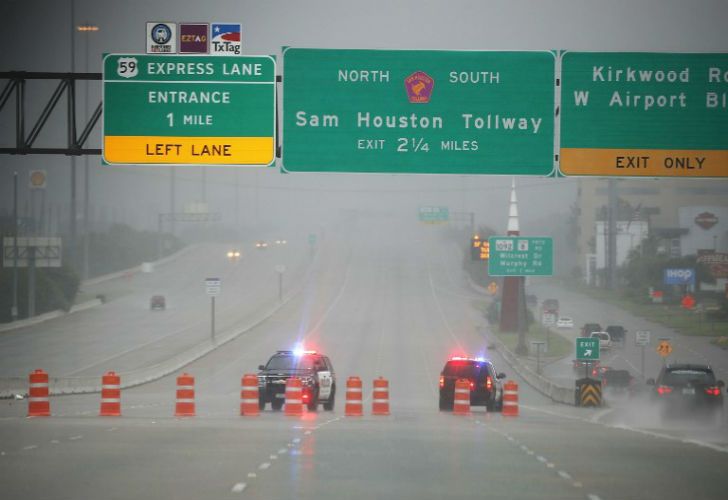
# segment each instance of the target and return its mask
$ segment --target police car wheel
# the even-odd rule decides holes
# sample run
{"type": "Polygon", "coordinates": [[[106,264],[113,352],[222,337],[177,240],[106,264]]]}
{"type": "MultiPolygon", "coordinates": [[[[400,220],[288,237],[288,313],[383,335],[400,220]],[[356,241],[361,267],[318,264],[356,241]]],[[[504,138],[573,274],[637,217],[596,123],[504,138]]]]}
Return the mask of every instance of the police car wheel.
{"type": "Polygon", "coordinates": [[[331,394],[330,395],[327,401],[323,403],[323,407],[325,411],[332,411],[334,410],[335,400],[335,386],[332,386],[331,394]]]}

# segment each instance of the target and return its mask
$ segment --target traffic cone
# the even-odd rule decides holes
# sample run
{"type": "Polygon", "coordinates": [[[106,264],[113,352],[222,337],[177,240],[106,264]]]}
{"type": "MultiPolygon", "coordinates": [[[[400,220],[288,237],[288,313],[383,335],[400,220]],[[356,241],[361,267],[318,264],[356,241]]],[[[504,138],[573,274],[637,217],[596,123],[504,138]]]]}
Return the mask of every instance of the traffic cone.
{"type": "Polygon", "coordinates": [[[518,397],[518,385],[515,381],[509,380],[504,383],[503,392],[502,415],[507,416],[519,416],[518,397]]]}
{"type": "Polygon", "coordinates": [[[346,386],[346,393],[345,416],[363,416],[362,395],[362,383],[359,377],[353,376],[348,378],[346,386]]]}
{"type": "Polygon", "coordinates": [[[242,387],[241,392],[241,399],[240,412],[241,416],[258,416],[260,412],[259,401],[259,393],[258,380],[256,374],[245,374],[242,379],[241,383],[242,387]]]}
{"type": "Polygon", "coordinates": [[[300,416],[303,414],[302,393],[302,382],[300,378],[294,377],[288,379],[286,383],[285,397],[284,414],[288,416],[300,416]]]}
{"type": "Polygon", "coordinates": [[[457,379],[455,386],[454,392],[453,415],[470,415],[470,381],[466,379],[457,379]]]}
{"type": "Polygon", "coordinates": [[[180,417],[195,416],[195,392],[194,385],[195,381],[193,376],[187,373],[184,373],[177,377],[176,406],[175,416],[180,417]]]}
{"type": "Polygon", "coordinates": [[[49,375],[41,369],[37,369],[29,375],[28,417],[43,416],[50,416],[49,387],[49,375]]]}
{"type": "Polygon", "coordinates": [[[380,415],[385,416],[389,415],[389,385],[388,380],[380,376],[380,377],[372,382],[374,386],[372,404],[372,415],[380,415]]]}
{"type": "Polygon", "coordinates": [[[120,376],[111,371],[109,371],[102,376],[102,386],[101,397],[100,416],[121,416],[121,410],[120,397],[121,393],[120,386],[120,376]]]}

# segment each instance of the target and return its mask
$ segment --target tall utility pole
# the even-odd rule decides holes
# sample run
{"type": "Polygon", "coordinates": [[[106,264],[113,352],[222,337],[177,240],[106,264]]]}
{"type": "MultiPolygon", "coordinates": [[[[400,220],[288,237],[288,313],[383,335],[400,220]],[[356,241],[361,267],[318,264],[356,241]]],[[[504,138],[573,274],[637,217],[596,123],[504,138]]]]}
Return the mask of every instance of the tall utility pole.
{"type": "MultiPolygon", "coordinates": [[[[89,279],[89,247],[90,239],[89,235],[90,229],[89,217],[90,195],[90,178],[89,155],[85,155],[84,160],[84,227],[82,257],[82,279],[89,279]]],[[[85,50],[85,71],[89,73],[89,36],[100,29],[86,21],[84,24],[77,27],[77,31],[84,34],[85,50]]],[[[89,82],[86,81],[84,107],[84,119],[88,119],[89,115],[89,82]]]]}
{"type": "Polygon", "coordinates": [[[17,320],[18,316],[18,174],[16,170],[13,177],[13,191],[14,195],[13,216],[14,233],[13,254],[13,292],[11,312],[11,317],[12,321],[17,320]]]}
{"type": "MultiPolygon", "coordinates": [[[[77,201],[76,184],[76,156],[71,155],[71,175],[70,181],[71,185],[69,221],[70,245],[68,245],[70,257],[75,267],[76,261],[76,254],[75,249],[77,233],[76,222],[76,205],[77,201]]],[[[70,45],[71,49],[70,52],[71,73],[75,73],[75,0],[70,0],[70,45]]],[[[75,100],[68,98],[69,116],[73,117],[69,129],[69,134],[75,144],[76,139],[75,100]]]]}
{"type": "MultiPolygon", "coordinates": [[[[170,195],[169,202],[170,200],[169,213],[171,214],[175,213],[176,203],[175,197],[176,183],[176,167],[171,165],[170,170],[170,195]]],[[[169,228],[170,232],[174,237],[175,231],[175,220],[173,214],[170,217],[170,221],[169,228]]]]}
{"type": "Polygon", "coordinates": [[[607,266],[607,275],[606,280],[608,289],[615,289],[617,285],[617,228],[618,206],[617,187],[615,179],[608,179],[608,206],[607,215],[608,221],[607,236],[608,246],[606,268],[607,266]]]}

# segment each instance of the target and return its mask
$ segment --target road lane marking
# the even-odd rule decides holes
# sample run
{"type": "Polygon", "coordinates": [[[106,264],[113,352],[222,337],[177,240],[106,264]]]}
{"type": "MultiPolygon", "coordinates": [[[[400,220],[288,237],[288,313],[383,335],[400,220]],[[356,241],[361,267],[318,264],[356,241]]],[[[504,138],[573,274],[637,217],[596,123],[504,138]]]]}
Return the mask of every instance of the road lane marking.
{"type": "Polygon", "coordinates": [[[29,445],[24,447],[23,446],[22,450],[30,450],[37,449],[38,447],[38,445],[29,445]]]}
{"type": "Polygon", "coordinates": [[[54,439],[49,442],[52,444],[60,444],[60,441],[56,439],[54,439]]]}
{"type": "Polygon", "coordinates": [[[600,497],[594,494],[588,494],[587,496],[588,500],[601,500],[600,497]]]}
{"type": "Polygon", "coordinates": [[[265,463],[260,464],[259,469],[261,470],[265,470],[271,467],[271,463],[267,462],[263,462],[265,463]]]}
{"type": "Polygon", "coordinates": [[[244,491],[247,485],[245,484],[247,483],[236,483],[233,487],[231,491],[234,493],[240,493],[244,491]]]}
{"type": "Polygon", "coordinates": [[[286,452],[288,451],[284,448],[282,448],[278,450],[278,454],[280,455],[288,453],[286,452]]]}
{"type": "Polygon", "coordinates": [[[562,479],[567,480],[572,480],[572,479],[571,475],[566,472],[562,470],[559,470],[557,473],[562,479]]]}
{"type": "Polygon", "coordinates": [[[301,439],[299,438],[295,438],[291,441],[295,444],[296,444],[300,443],[301,439]]]}
{"type": "Polygon", "coordinates": [[[71,441],[79,440],[83,438],[83,436],[81,435],[75,435],[77,436],[72,436],[68,438],[71,441]]]}
{"type": "Polygon", "coordinates": [[[539,455],[539,456],[536,457],[537,460],[542,463],[546,463],[547,461],[548,460],[544,457],[539,455]]]}
{"type": "Polygon", "coordinates": [[[251,472],[247,474],[247,477],[250,478],[256,478],[257,476],[258,475],[254,472],[251,472]]]}
{"type": "Polygon", "coordinates": [[[276,455],[269,455],[269,459],[272,460],[277,460],[278,456],[276,455]]]}

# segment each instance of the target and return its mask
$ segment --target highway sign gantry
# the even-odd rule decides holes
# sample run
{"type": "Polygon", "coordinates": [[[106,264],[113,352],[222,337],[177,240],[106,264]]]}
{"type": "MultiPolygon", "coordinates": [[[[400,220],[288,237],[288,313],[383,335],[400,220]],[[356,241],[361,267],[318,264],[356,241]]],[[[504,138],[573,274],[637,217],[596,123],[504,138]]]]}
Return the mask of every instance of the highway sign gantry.
{"type": "Polygon", "coordinates": [[[575,345],[576,347],[576,359],[583,361],[598,361],[600,358],[600,346],[598,338],[586,337],[577,337],[575,345]]]}
{"type": "Polygon", "coordinates": [[[488,274],[492,276],[549,276],[553,274],[553,240],[549,237],[491,236],[489,242],[488,274]]]}
{"type": "Polygon", "coordinates": [[[548,51],[514,52],[411,50],[355,50],[286,48],[283,53],[283,169],[290,172],[342,172],[375,173],[548,175],[554,172],[555,54],[548,51]]]}
{"type": "Polygon", "coordinates": [[[111,54],[104,58],[103,160],[110,164],[142,164],[271,165],[275,159],[275,137],[276,81],[275,60],[270,56],[194,56],[111,54]]]}
{"type": "Polygon", "coordinates": [[[728,53],[639,53],[567,52],[562,55],[561,130],[560,170],[562,174],[635,177],[728,177],[728,53]]]}

